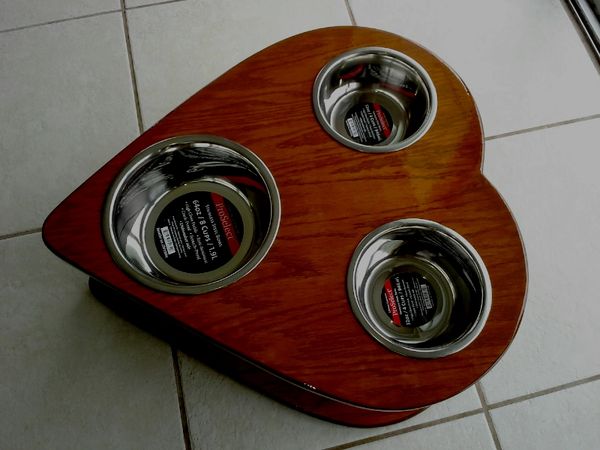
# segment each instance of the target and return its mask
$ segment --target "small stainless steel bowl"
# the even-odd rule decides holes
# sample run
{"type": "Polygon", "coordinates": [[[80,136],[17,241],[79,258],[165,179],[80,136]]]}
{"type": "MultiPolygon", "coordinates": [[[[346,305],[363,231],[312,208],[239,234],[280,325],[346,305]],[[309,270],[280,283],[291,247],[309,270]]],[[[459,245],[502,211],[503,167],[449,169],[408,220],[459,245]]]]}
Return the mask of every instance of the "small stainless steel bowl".
{"type": "Polygon", "coordinates": [[[432,80],[422,66],[409,57],[395,50],[377,47],[367,47],[352,50],[338,56],[325,65],[316,78],[313,89],[313,105],[316,116],[321,125],[334,139],[351,148],[365,152],[387,152],[396,151],[408,147],[422,137],[432,125],[437,109],[437,96],[432,80]]]}
{"type": "Polygon", "coordinates": [[[264,163],[251,151],[236,143],[217,136],[198,135],[171,138],[148,147],[131,160],[118,176],[111,187],[104,207],[103,222],[104,237],[112,257],[123,270],[142,284],[161,291],[182,294],[196,294],[208,292],[231,284],[250,272],[261,262],[274,242],[280,222],[280,199],[275,180],[264,163]]]}
{"type": "Polygon", "coordinates": [[[484,327],[491,308],[492,297],[491,284],[487,270],[480,256],[464,237],[439,223],[420,219],[403,219],[386,224],[373,231],[360,242],[351,260],[347,278],[347,288],[352,309],[361,324],[372,337],[391,350],[402,355],[420,358],[436,358],[446,356],[462,350],[476,338],[484,327]]]}

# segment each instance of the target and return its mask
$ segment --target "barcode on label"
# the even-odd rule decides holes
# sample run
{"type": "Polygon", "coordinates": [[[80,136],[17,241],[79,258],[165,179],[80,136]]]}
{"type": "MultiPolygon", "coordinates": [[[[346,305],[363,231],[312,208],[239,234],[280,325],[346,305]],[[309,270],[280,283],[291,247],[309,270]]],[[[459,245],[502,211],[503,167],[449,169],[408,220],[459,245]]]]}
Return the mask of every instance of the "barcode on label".
{"type": "Polygon", "coordinates": [[[170,255],[176,252],[175,248],[173,244],[172,238],[168,227],[164,227],[160,228],[161,235],[162,234],[167,253],[169,255],[170,255]]]}
{"type": "Polygon", "coordinates": [[[420,285],[420,286],[424,300],[425,306],[428,310],[433,308],[433,304],[429,289],[427,285],[420,285]]]}
{"type": "Polygon", "coordinates": [[[358,130],[354,121],[352,118],[347,118],[346,121],[347,129],[348,127],[351,136],[354,137],[358,137],[359,133],[358,134],[358,130]]]}

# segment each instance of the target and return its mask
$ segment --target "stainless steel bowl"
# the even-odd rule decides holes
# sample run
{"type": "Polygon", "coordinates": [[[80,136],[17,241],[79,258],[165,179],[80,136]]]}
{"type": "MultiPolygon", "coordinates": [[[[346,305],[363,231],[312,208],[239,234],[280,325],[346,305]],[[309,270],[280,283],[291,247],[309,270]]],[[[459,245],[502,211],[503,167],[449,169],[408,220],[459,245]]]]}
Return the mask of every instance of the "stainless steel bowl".
{"type": "Polygon", "coordinates": [[[198,135],[177,137],[158,142],[139,153],[118,176],[111,187],[104,207],[103,224],[104,237],[113,259],[128,274],[146,286],[169,293],[192,294],[205,293],[231,284],[250,272],[261,262],[274,242],[280,222],[280,199],[275,180],[264,163],[252,152],[239,144],[216,136],[198,135]]]}
{"type": "Polygon", "coordinates": [[[420,358],[434,358],[446,356],[461,350],[471,343],[483,329],[491,308],[492,296],[491,284],[487,270],[480,256],[464,237],[439,223],[420,219],[405,219],[389,223],[378,228],[365,237],[358,246],[352,258],[347,277],[347,288],[352,309],[361,324],[371,336],[391,350],[403,355],[420,358]]]}
{"type": "Polygon", "coordinates": [[[377,47],[368,47],[351,50],[340,55],[325,65],[316,78],[313,90],[313,105],[316,116],[321,125],[334,139],[351,148],[365,152],[391,152],[410,146],[425,134],[433,122],[437,108],[437,100],[436,91],[432,81],[422,66],[409,57],[395,50],[377,47]]]}

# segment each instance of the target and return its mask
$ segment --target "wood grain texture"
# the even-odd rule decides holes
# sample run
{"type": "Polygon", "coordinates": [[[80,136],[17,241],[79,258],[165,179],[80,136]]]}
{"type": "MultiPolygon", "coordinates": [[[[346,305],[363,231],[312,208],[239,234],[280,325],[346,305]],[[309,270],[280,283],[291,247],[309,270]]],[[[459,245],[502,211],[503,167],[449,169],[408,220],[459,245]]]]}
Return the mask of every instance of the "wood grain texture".
{"type": "Polygon", "coordinates": [[[275,44],[235,67],[190,98],[128,146],[73,193],[47,219],[42,233],[48,246],[61,257],[113,288],[146,304],[216,343],[297,386],[312,386],[314,393],[358,407],[384,411],[399,411],[425,407],[459,393],[483,375],[498,360],[514,337],[523,310],[526,281],[524,254],[518,231],[506,205],[481,173],[483,142],[481,126],[474,100],[460,79],[435,56],[411,42],[387,32],[357,27],[338,27],[312,31],[275,44]],[[188,134],[215,134],[247,146],[267,164],[277,181],[282,201],[281,225],[276,241],[264,261],[252,273],[225,289],[197,296],[169,295],[146,288],[124,274],[112,261],[102,237],[101,212],[111,181],[135,154],[161,139],[188,134]],[[366,333],[352,314],[346,293],[346,273],[352,253],[361,239],[375,228],[390,221],[411,217],[436,221],[464,235],[478,251],[487,267],[492,281],[493,304],[486,328],[470,346],[454,355],[434,360],[420,360],[397,355],[379,344],[366,333]],[[431,76],[438,93],[438,110],[434,123],[422,139],[404,151],[382,154],[366,154],[348,149],[331,138],[317,123],[312,110],[312,85],[319,70],[333,57],[355,47],[384,46],[405,53],[420,63],[431,76]]]}
{"type": "Polygon", "coordinates": [[[371,427],[388,425],[407,419],[419,413],[424,409],[404,411],[379,411],[362,408],[318,395],[305,386],[300,386],[274,375],[264,368],[252,363],[242,356],[230,352],[191,328],[182,326],[178,321],[157,311],[147,304],[116,290],[97,280],[90,278],[89,282],[90,290],[100,301],[122,317],[148,332],[168,342],[180,350],[238,381],[255,389],[286,405],[316,417],[344,425],[359,427],[371,427]]]}

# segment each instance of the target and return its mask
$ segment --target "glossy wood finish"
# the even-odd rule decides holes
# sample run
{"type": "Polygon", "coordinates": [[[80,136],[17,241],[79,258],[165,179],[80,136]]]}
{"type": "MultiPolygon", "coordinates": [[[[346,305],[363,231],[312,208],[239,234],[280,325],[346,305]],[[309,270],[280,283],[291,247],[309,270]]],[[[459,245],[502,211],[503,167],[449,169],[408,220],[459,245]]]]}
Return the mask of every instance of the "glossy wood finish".
{"type": "MultiPolygon", "coordinates": [[[[247,360],[295,386],[309,387],[315,397],[321,396],[360,409],[372,409],[387,413],[425,407],[459,393],[478,379],[498,360],[514,337],[523,309],[526,280],[523,250],[516,225],[501,198],[480,172],[483,144],[481,126],[473,99],[459,78],[430,52],[396,35],[358,27],[338,27],[309,32],[275,44],[238,65],[186,101],[122,151],[65,200],[47,219],[43,232],[46,243],[55,253],[104,283],[210,340],[215,345],[247,360]],[[237,142],[254,151],[270,168],[278,184],[282,200],[282,223],[274,246],[260,266],[233,286],[199,296],[170,295],[148,289],[126,276],[111,259],[102,236],[101,216],[104,200],[112,180],[134,155],[160,139],[187,134],[216,134],[237,142]],[[346,293],[346,272],[351,255],[363,236],[382,224],[408,216],[438,221],[465,236],[482,256],[492,280],[493,304],[486,328],[470,346],[455,355],[433,360],[419,360],[398,355],[381,346],[365,332],[351,312],[346,293]],[[438,112],[432,127],[424,137],[408,149],[388,154],[365,154],[345,148],[324,132],[314,117],[311,98],[313,81],[322,66],[335,56],[351,48],[378,46],[399,50],[418,61],[430,75],[438,91],[438,112]]],[[[360,424],[360,416],[346,423],[360,424]]]]}
{"type": "Polygon", "coordinates": [[[368,427],[388,425],[404,420],[419,413],[424,409],[394,412],[384,412],[357,407],[318,395],[305,386],[300,386],[274,375],[264,368],[256,365],[243,357],[219,346],[213,341],[205,337],[192,328],[184,327],[177,321],[157,311],[146,304],[113,289],[100,281],[90,278],[89,283],[91,292],[103,303],[121,316],[148,332],[166,341],[213,368],[287,405],[313,416],[345,425],[368,427]]]}

